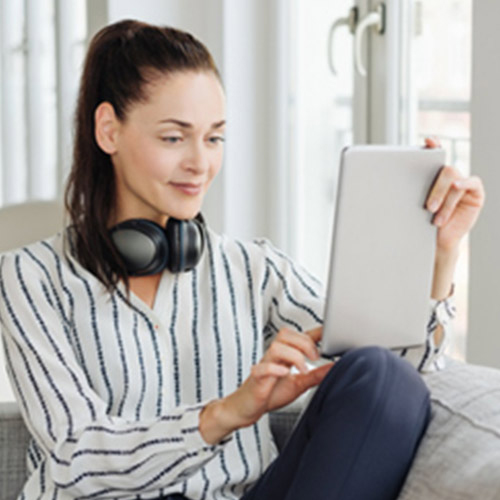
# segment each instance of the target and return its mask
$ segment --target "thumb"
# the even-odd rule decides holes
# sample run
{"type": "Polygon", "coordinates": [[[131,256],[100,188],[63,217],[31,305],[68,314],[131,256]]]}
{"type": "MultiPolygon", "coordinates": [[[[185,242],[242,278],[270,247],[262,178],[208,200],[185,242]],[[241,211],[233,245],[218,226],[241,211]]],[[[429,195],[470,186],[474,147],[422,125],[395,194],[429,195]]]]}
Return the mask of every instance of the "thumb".
{"type": "Polygon", "coordinates": [[[314,369],[304,374],[296,375],[302,378],[300,379],[302,391],[304,391],[321,383],[335,363],[329,362],[314,369]]]}

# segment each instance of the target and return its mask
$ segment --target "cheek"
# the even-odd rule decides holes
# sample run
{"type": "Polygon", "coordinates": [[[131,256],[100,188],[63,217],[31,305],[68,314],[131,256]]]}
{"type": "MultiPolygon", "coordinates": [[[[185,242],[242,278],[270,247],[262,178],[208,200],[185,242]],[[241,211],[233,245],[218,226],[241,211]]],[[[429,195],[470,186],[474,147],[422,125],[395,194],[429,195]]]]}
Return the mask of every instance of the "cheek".
{"type": "Polygon", "coordinates": [[[220,152],[215,158],[212,162],[212,166],[210,174],[210,179],[212,180],[218,173],[221,169],[222,168],[223,156],[223,152],[220,152]]]}
{"type": "Polygon", "coordinates": [[[163,148],[153,147],[150,145],[145,145],[142,147],[138,147],[134,148],[134,153],[130,157],[134,165],[139,167],[139,175],[142,175],[162,181],[167,179],[175,164],[175,157],[172,153],[166,152],[163,148]]]}

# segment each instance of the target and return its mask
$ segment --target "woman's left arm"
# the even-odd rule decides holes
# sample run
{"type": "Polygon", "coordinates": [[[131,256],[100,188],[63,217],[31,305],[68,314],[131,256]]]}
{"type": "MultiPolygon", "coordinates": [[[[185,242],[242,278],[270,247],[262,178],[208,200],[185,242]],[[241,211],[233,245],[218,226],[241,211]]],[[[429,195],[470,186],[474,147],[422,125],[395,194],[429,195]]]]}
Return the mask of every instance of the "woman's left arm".
{"type": "MultiPolygon", "coordinates": [[[[446,165],[441,171],[428,196],[426,206],[434,215],[433,222],[438,228],[436,254],[432,292],[432,298],[439,301],[449,297],[452,285],[454,272],[459,253],[459,248],[461,240],[473,227],[484,204],[485,196],[484,188],[481,179],[474,176],[466,178],[455,168],[446,165]]],[[[431,148],[439,146],[437,142],[431,139],[426,139],[426,146],[431,148]]]]}

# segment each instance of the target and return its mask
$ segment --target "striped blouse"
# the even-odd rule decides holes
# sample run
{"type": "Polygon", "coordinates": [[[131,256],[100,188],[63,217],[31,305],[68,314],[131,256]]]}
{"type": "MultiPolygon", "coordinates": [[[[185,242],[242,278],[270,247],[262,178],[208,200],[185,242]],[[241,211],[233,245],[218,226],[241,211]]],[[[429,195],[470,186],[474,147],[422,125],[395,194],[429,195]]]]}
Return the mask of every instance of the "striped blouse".
{"type": "MultiPolygon", "coordinates": [[[[174,275],[164,271],[152,309],[131,292],[129,304],[122,284],[111,296],[99,280],[80,265],[67,251],[61,234],[0,257],[0,315],[8,373],[26,423],[33,438],[27,451],[29,476],[19,499],[147,499],[179,491],[191,499],[238,499],[263,472],[276,454],[267,415],[254,425],[237,431],[217,445],[207,445],[198,431],[199,412],[207,402],[233,392],[249,374],[250,369],[261,357],[267,343],[282,326],[304,331],[322,324],[324,298],[321,284],[264,239],[245,243],[216,234],[208,229],[207,247],[199,264],[190,272],[174,275]]],[[[434,362],[441,349],[430,341],[438,323],[447,325],[454,312],[447,301],[431,304],[428,345],[412,355],[421,368],[434,362]]]]}

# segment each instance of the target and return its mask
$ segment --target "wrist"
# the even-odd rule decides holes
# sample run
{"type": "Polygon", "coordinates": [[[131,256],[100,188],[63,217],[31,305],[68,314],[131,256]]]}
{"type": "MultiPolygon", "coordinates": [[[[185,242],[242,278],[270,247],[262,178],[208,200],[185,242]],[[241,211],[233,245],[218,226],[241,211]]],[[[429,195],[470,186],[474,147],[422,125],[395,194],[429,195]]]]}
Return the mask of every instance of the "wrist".
{"type": "Polygon", "coordinates": [[[234,418],[234,412],[232,412],[226,398],[210,401],[203,409],[200,414],[199,421],[199,430],[201,435],[206,442],[210,444],[216,444],[226,437],[232,432],[238,428],[234,418]]]}
{"type": "Polygon", "coordinates": [[[455,262],[458,257],[460,252],[460,245],[456,245],[451,247],[442,247],[438,246],[436,247],[435,260],[436,264],[443,262],[453,260],[455,262]]]}
{"type": "Polygon", "coordinates": [[[431,295],[432,299],[439,301],[448,298],[452,292],[453,288],[454,274],[456,265],[459,255],[459,247],[455,247],[450,249],[437,249],[435,258],[434,275],[431,295]]]}

